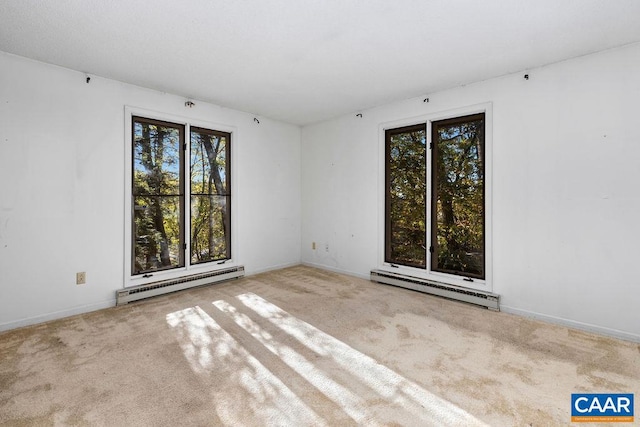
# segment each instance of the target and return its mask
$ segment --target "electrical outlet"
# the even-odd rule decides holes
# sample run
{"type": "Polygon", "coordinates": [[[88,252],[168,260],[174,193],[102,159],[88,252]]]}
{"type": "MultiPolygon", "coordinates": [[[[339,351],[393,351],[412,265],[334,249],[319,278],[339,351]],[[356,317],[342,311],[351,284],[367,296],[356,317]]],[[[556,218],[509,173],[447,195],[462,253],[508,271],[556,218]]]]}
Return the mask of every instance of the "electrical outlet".
{"type": "Polygon", "coordinates": [[[325,244],[325,252],[329,252],[329,244],[327,244],[329,243],[325,244]]]}
{"type": "Polygon", "coordinates": [[[316,250],[316,242],[312,242],[312,250],[316,250]]]}
{"type": "Polygon", "coordinates": [[[86,272],[79,272],[77,273],[76,274],[76,283],[77,285],[81,285],[86,283],[86,272]]]}

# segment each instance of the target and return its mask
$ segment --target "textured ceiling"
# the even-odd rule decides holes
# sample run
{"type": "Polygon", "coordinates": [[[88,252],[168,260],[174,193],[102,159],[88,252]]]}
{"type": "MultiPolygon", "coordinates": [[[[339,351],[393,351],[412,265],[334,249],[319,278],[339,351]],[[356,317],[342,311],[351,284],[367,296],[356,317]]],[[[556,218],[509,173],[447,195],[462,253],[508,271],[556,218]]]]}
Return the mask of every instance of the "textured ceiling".
{"type": "Polygon", "coordinates": [[[1,0],[0,5],[0,50],[93,74],[302,125],[390,102],[539,66],[625,44],[640,41],[640,1],[636,0],[319,0],[154,0],[1,0]]]}

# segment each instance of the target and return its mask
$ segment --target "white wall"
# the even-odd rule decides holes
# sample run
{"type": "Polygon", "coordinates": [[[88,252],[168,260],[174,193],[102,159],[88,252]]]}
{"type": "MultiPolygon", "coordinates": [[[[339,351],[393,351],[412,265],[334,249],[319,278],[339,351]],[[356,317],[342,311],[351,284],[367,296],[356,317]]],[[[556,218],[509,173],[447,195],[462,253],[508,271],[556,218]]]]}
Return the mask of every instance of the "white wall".
{"type": "Polygon", "coordinates": [[[493,291],[501,295],[502,310],[536,317],[633,340],[640,341],[640,280],[636,267],[640,258],[640,112],[640,43],[626,47],[578,58],[528,71],[529,81],[519,73],[429,95],[430,103],[424,103],[422,97],[365,111],[361,119],[352,114],[302,129],[302,262],[366,277],[378,262],[380,199],[383,195],[378,178],[380,173],[379,124],[487,102],[493,102],[493,291]],[[310,247],[313,241],[318,243],[316,251],[310,247]]]}
{"type": "Polygon", "coordinates": [[[124,105],[237,127],[233,156],[237,156],[235,194],[238,210],[238,259],[251,273],[303,262],[366,277],[371,268],[377,267],[380,205],[379,124],[486,102],[493,102],[493,291],[502,295],[502,309],[640,341],[640,280],[634,268],[640,256],[640,193],[638,186],[640,135],[635,129],[640,113],[640,44],[530,70],[530,80],[524,80],[521,73],[429,95],[430,103],[422,103],[422,97],[365,111],[361,119],[352,114],[302,129],[302,152],[299,128],[260,117],[259,126],[252,115],[196,101],[194,109],[184,108],[184,98],[95,77],[86,85],[84,74],[0,53],[0,330],[112,305],[115,291],[123,286],[124,168],[124,105]],[[75,286],[75,272],[87,271],[87,285],[75,286]]]}
{"type": "Polygon", "coordinates": [[[246,267],[247,274],[300,263],[300,128],[260,117],[260,124],[255,123],[252,115],[196,101],[194,109],[185,108],[184,98],[96,77],[87,85],[84,74],[0,52],[0,330],[11,328],[114,304],[115,291],[123,287],[124,209],[124,107],[129,106],[235,127],[237,131],[232,148],[236,163],[236,180],[233,187],[237,210],[237,247],[233,247],[235,259],[246,267]],[[75,273],[87,271],[87,285],[75,285],[75,273]]]}

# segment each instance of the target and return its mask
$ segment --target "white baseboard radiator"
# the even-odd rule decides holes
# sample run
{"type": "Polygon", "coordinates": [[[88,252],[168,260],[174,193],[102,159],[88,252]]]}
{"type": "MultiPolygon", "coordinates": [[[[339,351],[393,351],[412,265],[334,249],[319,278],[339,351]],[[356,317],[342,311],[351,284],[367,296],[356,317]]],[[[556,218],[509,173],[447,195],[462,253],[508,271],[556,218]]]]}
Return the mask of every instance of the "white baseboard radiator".
{"type": "Polygon", "coordinates": [[[375,282],[401,287],[421,292],[483,306],[495,311],[499,311],[499,295],[487,292],[442,283],[379,270],[372,270],[370,274],[370,279],[375,282]]]}
{"type": "Polygon", "coordinates": [[[116,306],[123,305],[135,301],[199,286],[207,285],[228,280],[239,278],[244,276],[244,266],[238,266],[217,271],[151,283],[116,291],[116,306]]]}

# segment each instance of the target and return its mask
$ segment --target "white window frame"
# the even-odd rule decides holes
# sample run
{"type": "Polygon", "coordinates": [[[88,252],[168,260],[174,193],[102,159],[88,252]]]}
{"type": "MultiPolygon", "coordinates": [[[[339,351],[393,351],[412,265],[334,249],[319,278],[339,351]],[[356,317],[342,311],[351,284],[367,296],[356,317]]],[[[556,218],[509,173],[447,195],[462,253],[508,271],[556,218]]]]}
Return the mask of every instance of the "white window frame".
{"type": "MultiPolygon", "coordinates": [[[[209,272],[240,265],[237,261],[238,257],[237,234],[238,226],[236,180],[237,170],[235,148],[238,144],[238,132],[236,127],[218,123],[210,122],[125,105],[124,118],[124,139],[125,143],[124,163],[125,167],[124,180],[124,267],[123,288],[137,286],[159,281],[173,279],[191,275],[209,272]],[[231,251],[231,258],[224,261],[190,264],[189,250],[191,242],[189,233],[185,231],[184,242],[187,246],[187,252],[185,256],[185,266],[171,269],[151,272],[149,278],[142,274],[138,275],[132,275],[132,247],[131,243],[132,223],[132,163],[133,159],[132,146],[132,120],[134,116],[174,123],[185,126],[185,140],[187,147],[183,160],[183,170],[188,172],[190,165],[190,134],[191,126],[225,132],[231,135],[231,251]]],[[[190,213],[188,191],[185,195],[185,227],[190,223],[190,213]]],[[[188,181],[185,185],[185,192],[189,188],[188,181]]]]}
{"type": "Polygon", "coordinates": [[[492,211],[492,172],[493,130],[492,103],[488,102],[389,122],[380,123],[378,133],[379,137],[378,210],[378,268],[381,270],[468,288],[492,292],[493,288],[492,211]],[[426,217],[430,219],[426,226],[427,242],[431,242],[432,227],[430,223],[432,204],[432,175],[430,170],[432,163],[432,150],[428,148],[432,141],[432,122],[464,116],[481,113],[485,114],[485,219],[485,280],[473,278],[473,282],[466,281],[462,276],[446,273],[431,271],[431,255],[426,253],[427,264],[426,268],[422,268],[391,264],[385,261],[385,199],[386,195],[385,168],[385,130],[426,123],[427,164],[426,179],[427,186],[426,209],[426,217]]]}

